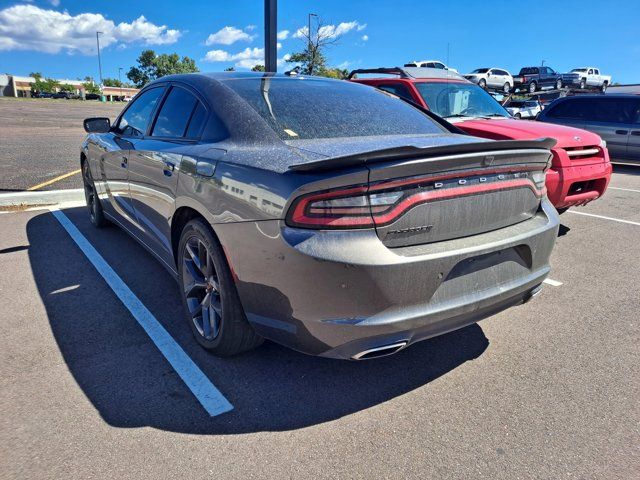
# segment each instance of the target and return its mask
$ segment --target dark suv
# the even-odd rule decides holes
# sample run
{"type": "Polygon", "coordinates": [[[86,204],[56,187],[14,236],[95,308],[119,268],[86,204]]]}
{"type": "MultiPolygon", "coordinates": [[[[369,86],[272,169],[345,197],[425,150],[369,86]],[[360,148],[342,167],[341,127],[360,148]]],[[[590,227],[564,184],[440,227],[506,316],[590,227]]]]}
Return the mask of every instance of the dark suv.
{"type": "Polygon", "coordinates": [[[585,95],[568,97],[557,99],[538,115],[537,120],[547,122],[571,126],[591,131],[601,136],[606,142],[612,160],[626,160],[640,163],[640,96],[634,95],[615,94],[610,95],[585,95]]]}

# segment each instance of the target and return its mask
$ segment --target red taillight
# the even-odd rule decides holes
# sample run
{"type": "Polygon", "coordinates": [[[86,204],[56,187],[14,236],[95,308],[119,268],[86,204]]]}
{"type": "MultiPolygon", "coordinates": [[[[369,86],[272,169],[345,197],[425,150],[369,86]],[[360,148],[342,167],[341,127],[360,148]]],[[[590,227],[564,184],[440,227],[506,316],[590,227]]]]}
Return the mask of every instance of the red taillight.
{"type": "Polygon", "coordinates": [[[530,188],[537,197],[542,197],[546,192],[544,185],[544,176],[541,172],[542,180],[539,185],[526,173],[537,168],[510,167],[491,170],[457,172],[444,175],[415,177],[381,182],[370,186],[359,185],[305,195],[297,199],[289,210],[287,224],[294,227],[321,229],[344,229],[380,227],[392,223],[413,207],[429,202],[470,195],[517,188],[530,188]]]}

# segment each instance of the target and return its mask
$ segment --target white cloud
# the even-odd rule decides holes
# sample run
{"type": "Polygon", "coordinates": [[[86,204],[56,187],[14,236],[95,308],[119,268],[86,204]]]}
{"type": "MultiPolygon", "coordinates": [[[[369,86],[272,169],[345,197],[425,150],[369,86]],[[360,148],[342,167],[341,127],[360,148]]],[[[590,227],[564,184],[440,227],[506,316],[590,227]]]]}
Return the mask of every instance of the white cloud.
{"type": "Polygon", "coordinates": [[[246,31],[254,31],[257,27],[256,25],[250,24],[249,26],[248,24],[245,28],[246,31]]]}
{"type": "Polygon", "coordinates": [[[181,35],[180,30],[170,29],[164,25],[159,26],[151,23],[143,15],[130,23],[122,22],[116,25],[113,21],[105,18],[102,14],[82,13],[74,16],[68,13],[42,9],[32,5],[17,5],[0,10],[0,50],[33,50],[49,53],[58,53],[64,50],[72,53],[77,52],[88,54],[94,53],[96,44],[95,31],[103,32],[100,38],[101,46],[106,47],[114,44],[139,42],[148,45],[158,45],[175,43],[181,35]]]}
{"type": "MultiPolygon", "coordinates": [[[[202,61],[209,62],[235,62],[236,67],[249,69],[259,64],[264,65],[264,48],[252,47],[254,48],[248,47],[238,53],[232,54],[224,50],[212,50],[206,53],[206,54],[202,61]]],[[[288,53],[278,60],[279,64],[283,63],[287,59],[291,57],[288,53]]],[[[279,42],[276,46],[279,50],[282,46],[279,42]]]]}
{"type": "Polygon", "coordinates": [[[365,42],[369,40],[369,36],[365,34],[365,36],[364,34],[361,38],[361,40],[365,42]]]}
{"type": "Polygon", "coordinates": [[[49,0],[49,3],[55,7],[59,6],[60,4],[60,0],[49,0]]]}
{"type": "MultiPolygon", "coordinates": [[[[353,30],[360,31],[366,28],[367,24],[361,24],[355,20],[350,22],[343,22],[337,25],[325,25],[321,26],[318,32],[322,37],[335,38],[343,35],[353,30]]],[[[308,26],[300,27],[293,35],[293,38],[304,39],[308,34],[308,26]]]]}
{"type": "Polygon", "coordinates": [[[337,68],[342,69],[347,69],[351,64],[352,63],[348,61],[344,61],[336,66],[337,68]]]}
{"type": "Polygon", "coordinates": [[[288,30],[283,30],[277,33],[277,39],[280,40],[285,40],[288,38],[290,31],[288,30]]]}
{"type": "Polygon", "coordinates": [[[232,26],[226,26],[215,33],[209,35],[205,42],[207,46],[215,44],[230,45],[239,41],[251,41],[256,37],[232,26]]]}

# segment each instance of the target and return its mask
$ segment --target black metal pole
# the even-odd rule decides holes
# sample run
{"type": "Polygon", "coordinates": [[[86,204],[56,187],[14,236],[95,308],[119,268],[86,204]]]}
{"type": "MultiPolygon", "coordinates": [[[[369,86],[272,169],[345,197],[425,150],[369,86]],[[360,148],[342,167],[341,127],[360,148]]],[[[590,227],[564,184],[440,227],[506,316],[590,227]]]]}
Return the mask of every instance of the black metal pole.
{"type": "Polygon", "coordinates": [[[265,0],[265,72],[277,72],[277,0],[265,0]]]}

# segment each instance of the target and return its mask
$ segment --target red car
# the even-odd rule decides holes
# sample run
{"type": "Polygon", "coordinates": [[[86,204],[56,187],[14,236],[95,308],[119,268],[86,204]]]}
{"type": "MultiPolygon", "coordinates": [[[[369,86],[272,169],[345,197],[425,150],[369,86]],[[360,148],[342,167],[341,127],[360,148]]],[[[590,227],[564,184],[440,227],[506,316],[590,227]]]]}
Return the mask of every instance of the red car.
{"type": "Polygon", "coordinates": [[[495,140],[514,139],[520,140],[550,137],[558,140],[553,152],[552,167],[547,171],[546,183],[549,199],[561,214],[571,206],[584,205],[600,197],[604,194],[610,179],[612,170],[606,145],[598,135],[581,129],[531,121],[514,119],[497,101],[481,88],[453,72],[433,69],[405,67],[401,68],[353,70],[349,77],[351,81],[373,86],[415,103],[454,124],[468,134],[495,140]],[[363,74],[375,74],[373,78],[356,78],[363,74]]]}

